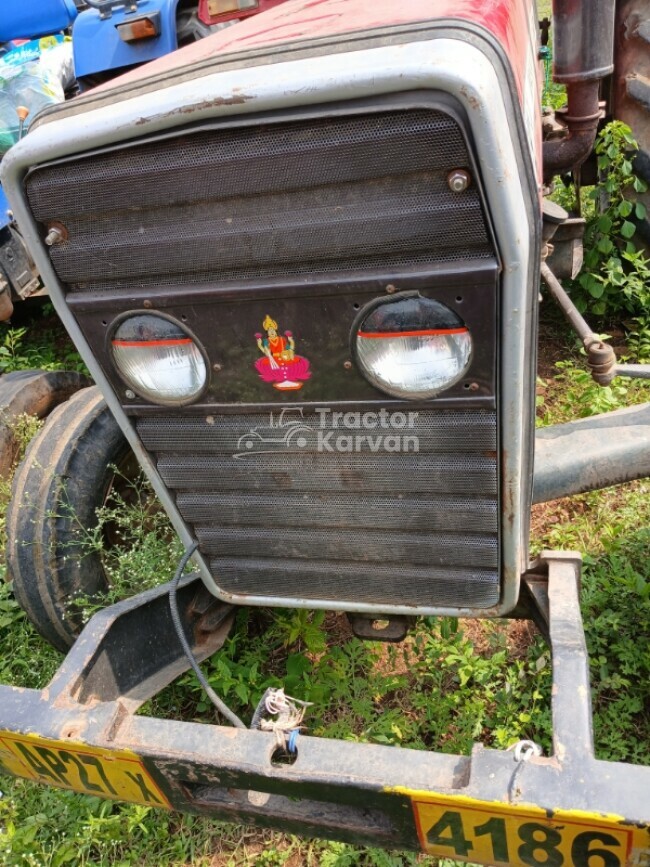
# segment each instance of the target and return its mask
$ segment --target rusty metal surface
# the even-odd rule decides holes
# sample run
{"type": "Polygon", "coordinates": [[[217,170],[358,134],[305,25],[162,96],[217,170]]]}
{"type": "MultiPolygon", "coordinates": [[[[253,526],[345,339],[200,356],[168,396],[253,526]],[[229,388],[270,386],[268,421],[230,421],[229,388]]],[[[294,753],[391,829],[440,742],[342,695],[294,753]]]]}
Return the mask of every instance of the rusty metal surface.
{"type": "Polygon", "coordinates": [[[12,467],[18,451],[15,435],[15,426],[17,417],[23,414],[44,418],[58,405],[66,400],[81,388],[90,384],[89,378],[77,372],[71,371],[58,371],[28,370],[9,373],[0,377],[0,477],[6,476],[12,467]]]}
{"type": "Polygon", "coordinates": [[[600,81],[589,81],[567,84],[567,108],[563,116],[568,131],[564,137],[545,141],[543,145],[543,162],[545,179],[550,181],[554,175],[579,167],[587,158],[592,151],[601,115],[599,100],[600,81]]]}
{"type": "Polygon", "coordinates": [[[567,135],[563,138],[543,142],[544,179],[549,180],[557,173],[577,168],[585,161],[592,151],[601,115],[599,100],[600,82],[613,70],[615,0],[601,0],[597,3],[553,0],[554,57],[553,72],[554,80],[567,85],[567,109],[555,113],[567,126],[567,135]]]}
{"type": "Polygon", "coordinates": [[[381,617],[381,615],[374,617],[352,614],[348,614],[348,621],[355,636],[361,639],[389,642],[401,642],[406,638],[408,631],[413,625],[415,618],[404,616],[391,616],[381,617]]]}
{"type": "MultiPolygon", "coordinates": [[[[583,811],[616,822],[616,827],[642,836],[641,857],[650,850],[650,807],[642,793],[650,792],[650,768],[600,761],[594,758],[587,655],[579,608],[580,557],[571,553],[546,552],[525,577],[548,624],[553,661],[553,755],[518,763],[512,752],[493,751],[477,745],[468,757],[301,736],[294,764],[274,764],[275,740],[271,733],[135,716],[133,710],[186,666],[173,645],[169,657],[160,658],[160,642],[152,639],[162,631],[167,588],[161,587],[95,615],[48,688],[42,691],[0,687],[0,730],[86,744],[110,750],[130,750],[142,760],[151,779],[172,808],[311,835],[382,846],[416,849],[420,847],[412,811],[412,798],[442,797],[460,805],[473,797],[493,808],[499,805],[541,807],[550,819],[558,811],[583,811]]],[[[206,614],[207,598],[196,595],[200,582],[189,576],[178,597],[188,635],[206,614]]],[[[222,643],[230,611],[225,607],[211,617],[224,618],[209,647],[196,648],[203,657],[222,643]]],[[[64,768],[50,768],[53,784],[65,785],[64,768]]],[[[143,788],[143,798],[162,806],[163,800],[143,788]]]]}
{"type": "MultiPolygon", "coordinates": [[[[11,297],[15,300],[22,300],[40,292],[42,288],[38,273],[19,233],[11,225],[0,230],[0,273],[8,282],[11,292],[11,297]]],[[[2,319],[10,318],[7,316],[2,319]]]]}
{"type": "Polygon", "coordinates": [[[571,280],[576,278],[583,265],[583,242],[586,220],[582,217],[572,216],[559,226],[552,239],[552,251],[547,258],[548,266],[558,279],[562,280],[566,279],[571,280]]]}

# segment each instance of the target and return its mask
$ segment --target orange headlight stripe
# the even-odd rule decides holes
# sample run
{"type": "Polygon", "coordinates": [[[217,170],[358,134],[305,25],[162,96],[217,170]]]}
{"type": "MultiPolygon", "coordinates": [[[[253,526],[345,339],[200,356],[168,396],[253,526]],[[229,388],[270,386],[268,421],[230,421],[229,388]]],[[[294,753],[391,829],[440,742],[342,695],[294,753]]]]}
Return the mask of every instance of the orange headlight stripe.
{"type": "Polygon", "coordinates": [[[365,338],[392,338],[401,337],[443,335],[467,333],[468,329],[465,327],[457,327],[459,328],[439,329],[432,329],[416,330],[396,332],[368,332],[358,331],[358,336],[365,338]]]}

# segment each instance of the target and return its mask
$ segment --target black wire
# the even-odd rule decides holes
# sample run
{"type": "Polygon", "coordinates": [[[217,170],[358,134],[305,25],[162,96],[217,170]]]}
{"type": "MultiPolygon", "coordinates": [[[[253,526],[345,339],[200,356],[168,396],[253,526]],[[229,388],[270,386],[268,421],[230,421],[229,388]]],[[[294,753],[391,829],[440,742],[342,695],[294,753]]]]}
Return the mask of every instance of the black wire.
{"type": "Polygon", "coordinates": [[[179,614],[176,595],[179,584],[185,568],[191,557],[198,548],[198,541],[187,549],[180,561],[174,577],[170,585],[169,594],[169,602],[172,621],[178,638],[185,654],[201,685],[210,700],[221,715],[228,719],[235,727],[246,729],[246,725],[242,721],[222,700],[211,687],[198,664],[185,635],[179,614]]]}

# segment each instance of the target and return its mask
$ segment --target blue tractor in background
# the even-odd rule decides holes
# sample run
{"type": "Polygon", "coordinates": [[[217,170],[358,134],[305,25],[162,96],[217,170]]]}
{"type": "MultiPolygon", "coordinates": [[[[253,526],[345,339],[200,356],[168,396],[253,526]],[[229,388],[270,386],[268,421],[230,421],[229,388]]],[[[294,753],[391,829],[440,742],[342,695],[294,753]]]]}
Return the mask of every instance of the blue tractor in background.
{"type": "MultiPolygon", "coordinates": [[[[72,34],[72,52],[74,64],[74,87],[66,91],[66,98],[104,81],[131,67],[142,64],[174,51],[178,47],[203,37],[236,21],[210,24],[199,21],[197,0],[26,0],[0,0],[0,50],[6,55],[26,40],[43,42],[61,33],[72,34]]],[[[11,318],[14,302],[43,293],[43,288],[36,269],[23,243],[3,192],[0,187],[0,322],[11,318]]],[[[16,128],[26,131],[36,112],[28,106],[17,106],[16,128]],[[20,110],[26,115],[20,119],[20,110]]]]}
{"type": "Polygon", "coordinates": [[[2,0],[0,11],[0,42],[7,43],[17,39],[33,39],[72,29],[74,61],[77,78],[84,81],[96,76],[107,77],[130,66],[139,65],[171,52],[181,45],[208,35],[225,25],[211,25],[201,22],[197,17],[197,0],[30,0],[29,4],[21,0],[2,0]]]}

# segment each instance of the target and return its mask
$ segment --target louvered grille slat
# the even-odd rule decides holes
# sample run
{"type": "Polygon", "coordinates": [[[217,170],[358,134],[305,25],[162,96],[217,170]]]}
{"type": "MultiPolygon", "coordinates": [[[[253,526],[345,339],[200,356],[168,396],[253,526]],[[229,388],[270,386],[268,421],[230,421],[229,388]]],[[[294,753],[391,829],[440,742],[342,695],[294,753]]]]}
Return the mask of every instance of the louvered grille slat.
{"type": "Polygon", "coordinates": [[[185,490],[249,490],[336,491],[343,490],[385,493],[397,490],[470,495],[479,490],[484,495],[496,496],[495,459],[479,456],[422,455],[356,456],[337,454],[333,460],[330,456],[288,452],[281,455],[255,456],[239,461],[226,458],[200,456],[192,457],[161,456],[158,462],[159,473],[169,487],[185,490]]]}
{"type": "Polygon", "coordinates": [[[252,560],[244,558],[220,558],[211,560],[211,568],[221,586],[232,593],[316,600],[330,600],[334,599],[367,602],[377,606],[386,605],[426,606],[431,599],[437,607],[488,607],[495,604],[499,597],[498,577],[495,571],[480,569],[414,567],[404,564],[371,564],[307,561],[252,560]]]}
{"type": "MultiPolygon", "coordinates": [[[[386,533],[368,530],[298,528],[289,526],[281,528],[212,528],[198,527],[196,533],[204,551],[211,556],[236,556],[245,550],[250,557],[310,559],[317,550],[323,559],[368,562],[407,562],[414,565],[455,566],[460,560],[465,565],[474,567],[497,568],[496,539],[492,536],[427,533],[405,533],[393,531],[386,533]]],[[[285,517],[290,520],[291,513],[285,517]]]]}
{"type": "Polygon", "coordinates": [[[473,185],[460,197],[450,191],[446,178],[451,169],[471,164],[459,126],[452,117],[438,110],[415,109],[233,129],[205,130],[70,161],[64,165],[38,168],[27,177],[26,190],[35,218],[45,225],[54,220],[66,226],[67,240],[49,250],[55,270],[71,291],[129,290],[136,286],[185,285],[243,278],[432,264],[469,258],[484,259],[493,255],[477,187],[473,185]]]}
{"type": "Polygon", "coordinates": [[[359,452],[323,451],[318,436],[334,435],[326,441],[336,450],[336,436],[356,436],[365,431],[324,425],[317,413],[305,411],[293,418],[305,443],[300,449],[287,429],[264,413],[218,414],[208,417],[153,417],[140,419],[136,426],[145,446],[155,454],[162,478],[174,492],[181,515],[192,525],[202,551],[211,562],[218,585],[229,592],[292,598],[349,600],[388,605],[493,604],[498,600],[498,536],[496,452],[496,417],[493,410],[438,410],[413,414],[411,427],[379,429],[379,434],[415,437],[418,451],[370,453],[367,441],[359,452]],[[252,429],[261,433],[248,453],[243,442],[252,429]]]}
{"type": "MultiPolygon", "coordinates": [[[[305,438],[305,451],[317,444],[321,423],[318,414],[306,413],[286,417],[292,425],[280,426],[282,420],[276,412],[274,421],[277,426],[271,429],[269,413],[250,413],[243,420],[241,415],[222,415],[207,422],[205,417],[184,417],[145,418],[138,421],[138,432],[145,446],[152,451],[172,451],[178,455],[203,453],[232,455],[245,450],[245,444],[248,440],[255,442],[255,449],[284,449],[283,437],[289,447],[298,434],[305,438]]],[[[406,422],[403,428],[388,427],[364,428],[361,412],[358,429],[328,426],[324,433],[348,435],[381,435],[390,434],[416,436],[419,453],[438,452],[463,452],[494,451],[496,447],[496,435],[493,411],[487,410],[438,410],[434,413],[411,413],[412,418],[406,413],[406,422]]]]}
{"type": "MultiPolygon", "coordinates": [[[[465,522],[472,532],[496,535],[498,524],[496,501],[471,497],[453,499],[443,496],[400,494],[391,497],[374,495],[363,497],[347,491],[338,493],[326,492],[301,493],[299,502],[301,527],[365,528],[391,530],[398,527],[405,531],[417,531],[440,532],[457,530],[461,522],[465,522]]],[[[254,493],[181,493],[177,495],[177,505],[184,519],[192,525],[210,525],[214,524],[265,527],[286,526],[287,517],[296,507],[296,495],[266,492],[263,498],[254,493]]]]}

